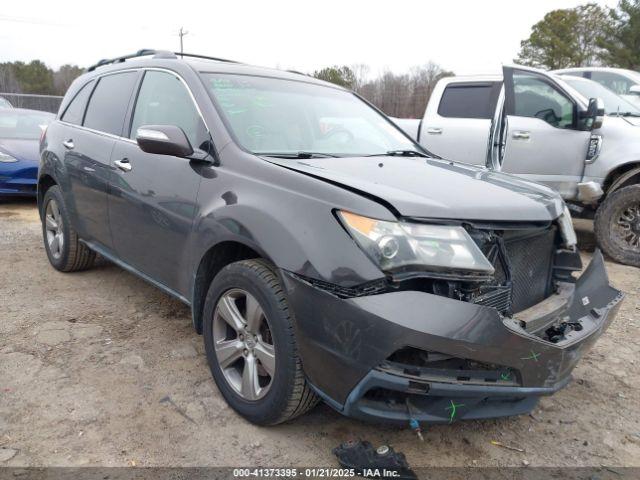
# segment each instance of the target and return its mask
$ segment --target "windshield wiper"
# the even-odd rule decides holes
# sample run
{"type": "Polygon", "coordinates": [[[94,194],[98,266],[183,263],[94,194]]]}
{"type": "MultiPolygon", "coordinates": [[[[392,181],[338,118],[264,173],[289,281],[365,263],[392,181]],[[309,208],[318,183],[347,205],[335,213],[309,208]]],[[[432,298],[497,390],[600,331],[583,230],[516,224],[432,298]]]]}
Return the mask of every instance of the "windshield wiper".
{"type": "Polygon", "coordinates": [[[319,152],[299,151],[297,152],[254,152],[258,155],[271,157],[286,158],[304,159],[317,158],[339,158],[341,157],[338,155],[319,152]]]}
{"type": "Polygon", "coordinates": [[[393,156],[414,157],[422,157],[429,158],[429,156],[421,152],[414,150],[392,150],[385,153],[366,155],[367,157],[384,156],[393,156]]]}

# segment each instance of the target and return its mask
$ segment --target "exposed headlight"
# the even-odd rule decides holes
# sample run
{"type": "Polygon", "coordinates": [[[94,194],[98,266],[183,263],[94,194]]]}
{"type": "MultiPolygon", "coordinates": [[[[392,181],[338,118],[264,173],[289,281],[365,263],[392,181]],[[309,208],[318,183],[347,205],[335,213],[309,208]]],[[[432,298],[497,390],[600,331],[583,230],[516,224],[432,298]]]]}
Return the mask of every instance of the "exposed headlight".
{"type": "Polygon", "coordinates": [[[18,161],[17,159],[10,155],[2,152],[0,152],[0,163],[13,163],[18,161]]]}
{"type": "Polygon", "coordinates": [[[392,222],[374,219],[339,210],[338,216],[356,242],[373,261],[384,271],[388,271],[413,267],[418,270],[451,271],[466,271],[484,274],[494,274],[494,268],[475,243],[464,228],[457,226],[423,224],[398,221],[392,222]]]}
{"type": "Polygon", "coordinates": [[[575,247],[577,244],[577,237],[574,229],[570,212],[567,206],[565,205],[563,212],[558,219],[562,237],[566,247],[575,247]]]}

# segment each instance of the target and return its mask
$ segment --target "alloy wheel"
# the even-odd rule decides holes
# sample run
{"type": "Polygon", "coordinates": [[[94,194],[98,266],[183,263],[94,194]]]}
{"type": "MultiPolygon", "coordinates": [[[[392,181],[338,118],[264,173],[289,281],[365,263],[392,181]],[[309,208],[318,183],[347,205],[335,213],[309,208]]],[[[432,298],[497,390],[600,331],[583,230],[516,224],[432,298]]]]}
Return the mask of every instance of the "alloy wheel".
{"type": "Polygon", "coordinates": [[[45,226],[47,243],[48,245],[50,254],[56,259],[60,258],[63,251],[64,243],[63,222],[59,207],[55,199],[51,199],[48,203],[45,210],[45,226]]]}
{"type": "Polygon", "coordinates": [[[226,381],[236,393],[246,400],[255,401],[264,397],[272,385],[275,374],[276,362],[275,351],[269,323],[262,308],[256,298],[245,290],[235,288],[227,291],[220,298],[215,308],[212,331],[214,348],[218,363],[226,381]]]}
{"type": "Polygon", "coordinates": [[[615,228],[619,243],[625,248],[628,248],[640,251],[640,204],[627,206],[617,215],[615,228]]]}

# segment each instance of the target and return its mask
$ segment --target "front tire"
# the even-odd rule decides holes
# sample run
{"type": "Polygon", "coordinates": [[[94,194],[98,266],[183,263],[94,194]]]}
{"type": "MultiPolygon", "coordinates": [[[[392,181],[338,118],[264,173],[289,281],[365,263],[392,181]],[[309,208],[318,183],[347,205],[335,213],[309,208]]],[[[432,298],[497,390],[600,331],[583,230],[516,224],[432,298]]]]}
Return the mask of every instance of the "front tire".
{"type": "Polygon", "coordinates": [[[64,272],[80,271],[91,267],[95,260],[95,253],[79,241],[78,235],[71,225],[70,218],[59,187],[55,185],[47,190],[42,201],[43,208],[41,217],[44,243],[46,252],[51,265],[58,270],[64,272]]]}
{"type": "Polygon", "coordinates": [[[616,191],[607,197],[597,210],[594,222],[594,231],[598,245],[602,248],[604,252],[614,260],[620,263],[640,267],[640,185],[632,185],[616,191]]]}
{"type": "Polygon", "coordinates": [[[291,316],[285,295],[272,265],[264,260],[243,260],[229,265],[220,271],[211,284],[205,301],[203,334],[208,362],[216,384],[228,404],[250,422],[260,425],[271,425],[284,422],[304,413],[315,405],[318,399],[307,383],[297,351],[291,316]]]}

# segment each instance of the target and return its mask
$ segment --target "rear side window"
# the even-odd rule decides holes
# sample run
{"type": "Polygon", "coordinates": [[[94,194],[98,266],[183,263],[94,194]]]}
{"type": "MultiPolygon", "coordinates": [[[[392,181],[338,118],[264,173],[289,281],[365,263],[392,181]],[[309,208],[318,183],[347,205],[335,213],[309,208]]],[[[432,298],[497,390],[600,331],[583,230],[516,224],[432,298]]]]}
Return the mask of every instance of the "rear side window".
{"type": "Polygon", "coordinates": [[[87,101],[94,85],[94,81],[92,80],[80,89],[66,109],[61,118],[62,121],[77,125],[81,125],[87,101]]]}
{"type": "Polygon", "coordinates": [[[135,106],[130,133],[131,138],[135,138],[138,128],[143,125],[171,125],[179,127],[184,131],[192,146],[202,149],[202,144],[208,140],[206,128],[186,88],[176,75],[166,72],[146,71],[135,106]]]}
{"type": "Polygon", "coordinates": [[[102,77],[99,81],[90,99],[83,125],[89,128],[103,132],[119,136],[121,135],[125,116],[133,89],[137,78],[137,72],[122,72],[124,73],[113,74],[102,77]]]}
{"type": "Polygon", "coordinates": [[[495,105],[498,91],[497,84],[491,83],[484,83],[480,84],[453,84],[446,87],[443,93],[441,101],[438,110],[438,114],[443,117],[454,118],[464,118],[487,119],[493,118],[495,105]]]}

